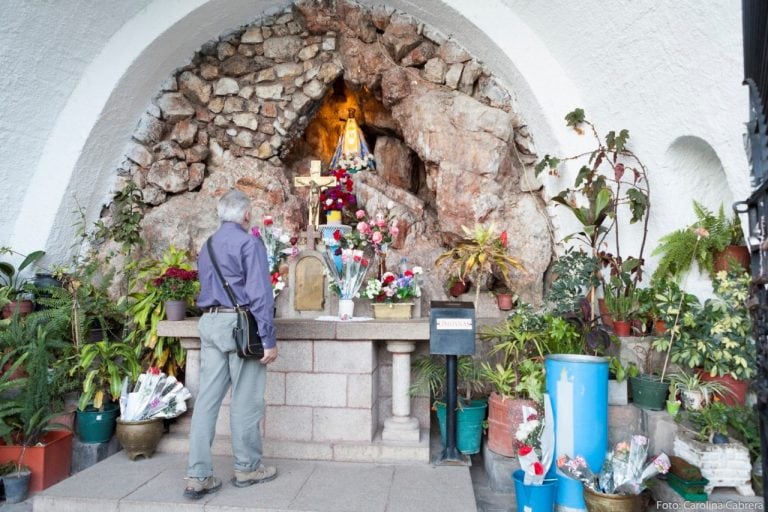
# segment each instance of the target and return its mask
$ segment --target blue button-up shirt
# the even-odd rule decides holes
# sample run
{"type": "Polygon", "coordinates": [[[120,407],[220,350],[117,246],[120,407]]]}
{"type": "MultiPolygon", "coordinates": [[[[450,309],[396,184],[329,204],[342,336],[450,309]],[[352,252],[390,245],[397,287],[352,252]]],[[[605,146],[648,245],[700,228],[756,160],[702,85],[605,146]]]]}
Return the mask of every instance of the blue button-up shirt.
{"type": "MultiPolygon", "coordinates": [[[[212,236],[212,243],[216,258],[224,278],[229,284],[239,305],[248,305],[255,318],[265,348],[273,348],[276,344],[274,321],[274,302],[265,246],[262,240],[246,232],[239,224],[232,222],[224,222],[212,236]]],[[[213,268],[206,244],[204,244],[198,258],[198,266],[200,289],[197,305],[202,308],[220,306],[229,308],[234,307],[227,293],[213,268]]]]}

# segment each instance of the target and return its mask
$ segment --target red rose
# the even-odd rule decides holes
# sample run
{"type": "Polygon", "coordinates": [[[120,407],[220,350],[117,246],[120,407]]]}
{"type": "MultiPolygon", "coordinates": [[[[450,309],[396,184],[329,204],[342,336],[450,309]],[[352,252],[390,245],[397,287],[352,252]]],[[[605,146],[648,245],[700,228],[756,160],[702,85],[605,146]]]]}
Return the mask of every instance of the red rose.
{"type": "Polygon", "coordinates": [[[369,265],[369,261],[365,258],[364,257],[361,261],[361,266],[366,267],[369,265]]]}
{"type": "Polygon", "coordinates": [[[338,229],[334,231],[333,236],[333,237],[335,241],[339,241],[341,238],[341,233],[338,229]]]}
{"type": "Polygon", "coordinates": [[[387,285],[388,284],[393,283],[391,282],[395,281],[395,276],[390,274],[384,278],[383,284],[387,285]]]}
{"type": "Polygon", "coordinates": [[[407,278],[412,278],[414,275],[412,271],[410,270],[406,270],[403,275],[407,278]]]}
{"type": "Polygon", "coordinates": [[[263,223],[265,227],[273,224],[273,218],[270,216],[265,216],[263,220],[263,223]]]}
{"type": "Polygon", "coordinates": [[[532,447],[528,445],[522,445],[519,449],[518,451],[519,455],[524,456],[528,455],[532,450],[532,447]]]}
{"type": "Polygon", "coordinates": [[[543,475],[544,473],[544,468],[542,464],[540,462],[536,461],[533,465],[534,474],[538,476],[543,475]]]}
{"type": "Polygon", "coordinates": [[[508,244],[508,234],[506,230],[502,231],[499,237],[499,238],[501,242],[502,246],[506,248],[508,244]]]}

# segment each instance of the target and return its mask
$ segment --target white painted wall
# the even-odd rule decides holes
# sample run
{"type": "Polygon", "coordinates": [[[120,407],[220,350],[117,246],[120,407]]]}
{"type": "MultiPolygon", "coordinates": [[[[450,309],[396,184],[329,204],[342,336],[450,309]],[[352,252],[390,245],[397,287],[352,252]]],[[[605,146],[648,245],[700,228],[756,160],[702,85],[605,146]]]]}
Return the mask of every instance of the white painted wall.
{"type": "MultiPolygon", "coordinates": [[[[563,115],[580,105],[602,131],[625,127],[630,129],[634,149],[651,170],[654,207],[652,239],[692,220],[691,199],[697,196],[713,207],[749,193],[747,165],[742,146],[743,123],[747,117],[747,89],[742,87],[740,3],[681,0],[677,2],[486,0],[392,0],[386,3],[412,14],[458,40],[512,88],[541,153],[571,154],[587,144],[564,127],[563,115]],[[713,153],[720,162],[723,176],[712,170],[714,186],[707,191],[686,186],[698,173],[698,164],[713,153]],[[700,141],[681,150],[679,140],[700,141]]],[[[90,219],[94,219],[114,180],[113,171],[142,111],[163,80],[204,42],[287,3],[264,0],[176,0],[33,2],[15,0],[5,6],[0,35],[0,64],[8,70],[0,90],[0,179],[0,244],[9,243],[22,252],[44,247],[59,261],[68,253],[72,235],[74,197],[87,208],[90,219]]],[[[573,227],[569,214],[554,210],[561,235],[573,227]]],[[[548,192],[556,193],[562,184],[546,182],[548,192]]],[[[628,230],[624,246],[632,245],[635,234],[628,230]]],[[[363,0],[370,6],[381,0],[363,0]]]]}

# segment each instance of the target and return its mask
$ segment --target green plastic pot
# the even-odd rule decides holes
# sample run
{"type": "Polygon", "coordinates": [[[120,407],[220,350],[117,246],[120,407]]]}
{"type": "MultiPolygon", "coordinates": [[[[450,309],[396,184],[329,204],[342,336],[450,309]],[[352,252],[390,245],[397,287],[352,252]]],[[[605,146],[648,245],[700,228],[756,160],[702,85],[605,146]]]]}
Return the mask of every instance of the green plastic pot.
{"type": "MultiPolygon", "coordinates": [[[[483,399],[481,400],[473,400],[468,404],[464,403],[456,410],[456,439],[457,449],[462,453],[468,455],[479,453],[482,438],[483,422],[486,416],[487,404],[487,400],[483,399]]],[[[446,441],[446,407],[444,403],[437,403],[436,407],[443,447],[446,441]]]]}
{"type": "Polygon", "coordinates": [[[639,375],[638,377],[630,377],[632,389],[632,396],[634,404],[639,407],[650,410],[659,411],[665,409],[667,398],[669,394],[669,383],[665,381],[660,381],[658,376],[651,375],[639,375]]]}
{"type": "Polygon", "coordinates": [[[104,405],[104,410],[100,411],[90,406],[83,410],[76,410],[76,427],[79,439],[84,443],[101,443],[108,442],[115,432],[116,420],[120,412],[118,404],[114,403],[109,403],[104,405]]]}

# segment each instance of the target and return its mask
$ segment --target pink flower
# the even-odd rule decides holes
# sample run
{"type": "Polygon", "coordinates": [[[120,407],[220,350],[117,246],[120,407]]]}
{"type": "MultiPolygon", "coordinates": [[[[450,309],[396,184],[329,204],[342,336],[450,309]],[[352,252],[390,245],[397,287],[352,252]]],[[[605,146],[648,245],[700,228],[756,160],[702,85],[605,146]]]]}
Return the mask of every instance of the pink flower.
{"type": "Polygon", "coordinates": [[[361,220],[365,218],[366,216],[366,212],[363,210],[361,209],[356,211],[355,215],[358,220],[361,220]]]}
{"type": "Polygon", "coordinates": [[[256,237],[260,237],[261,235],[260,231],[258,227],[254,226],[251,230],[251,234],[256,237]]]}
{"type": "Polygon", "coordinates": [[[376,244],[380,244],[382,241],[383,237],[381,233],[381,232],[376,231],[378,232],[374,232],[372,236],[372,242],[376,244]]]}
{"type": "Polygon", "coordinates": [[[396,225],[392,225],[389,230],[391,235],[393,236],[397,236],[399,233],[399,229],[396,225]]]}
{"type": "Polygon", "coordinates": [[[273,220],[272,216],[265,216],[263,219],[263,223],[265,227],[273,224],[273,220]]]}
{"type": "Polygon", "coordinates": [[[366,235],[370,233],[371,231],[370,227],[366,222],[362,221],[357,224],[357,229],[361,234],[366,235]]]}
{"type": "Polygon", "coordinates": [[[378,216],[375,222],[376,226],[380,228],[384,228],[386,225],[386,220],[382,218],[378,218],[378,216]]]}

